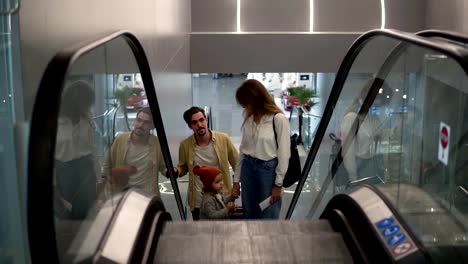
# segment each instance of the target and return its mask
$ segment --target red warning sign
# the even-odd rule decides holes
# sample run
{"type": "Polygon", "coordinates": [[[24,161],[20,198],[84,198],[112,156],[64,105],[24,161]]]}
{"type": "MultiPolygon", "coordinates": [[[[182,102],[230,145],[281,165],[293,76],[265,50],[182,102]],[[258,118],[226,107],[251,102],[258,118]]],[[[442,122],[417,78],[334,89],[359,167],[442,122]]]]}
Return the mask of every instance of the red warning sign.
{"type": "Polygon", "coordinates": [[[447,127],[443,126],[440,132],[440,141],[441,145],[444,150],[447,148],[448,144],[448,131],[447,127]]]}
{"type": "Polygon", "coordinates": [[[438,158],[443,164],[448,165],[449,148],[450,144],[450,127],[446,124],[442,122],[441,122],[440,126],[439,135],[439,145],[438,158]]]}
{"type": "Polygon", "coordinates": [[[399,256],[404,254],[410,251],[413,247],[412,243],[408,242],[404,242],[394,247],[393,250],[392,250],[395,256],[399,256]]]}

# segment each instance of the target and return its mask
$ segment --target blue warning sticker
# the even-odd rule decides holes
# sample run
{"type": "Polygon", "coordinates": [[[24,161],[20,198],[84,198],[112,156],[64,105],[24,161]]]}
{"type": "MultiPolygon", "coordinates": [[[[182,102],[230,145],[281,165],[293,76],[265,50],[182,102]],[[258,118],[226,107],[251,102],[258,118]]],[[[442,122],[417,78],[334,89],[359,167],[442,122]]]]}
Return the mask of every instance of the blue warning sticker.
{"type": "Polygon", "coordinates": [[[400,226],[396,225],[392,225],[394,226],[391,226],[383,230],[382,234],[385,238],[386,237],[393,235],[399,231],[400,230],[400,226]]]}
{"type": "Polygon", "coordinates": [[[395,221],[395,219],[393,217],[389,217],[391,218],[388,218],[381,220],[380,221],[376,223],[377,227],[380,229],[386,228],[392,225],[395,221]]]}
{"type": "Polygon", "coordinates": [[[406,236],[405,235],[401,233],[398,233],[394,235],[387,240],[388,245],[393,246],[394,246],[401,243],[401,242],[405,240],[406,236]]]}

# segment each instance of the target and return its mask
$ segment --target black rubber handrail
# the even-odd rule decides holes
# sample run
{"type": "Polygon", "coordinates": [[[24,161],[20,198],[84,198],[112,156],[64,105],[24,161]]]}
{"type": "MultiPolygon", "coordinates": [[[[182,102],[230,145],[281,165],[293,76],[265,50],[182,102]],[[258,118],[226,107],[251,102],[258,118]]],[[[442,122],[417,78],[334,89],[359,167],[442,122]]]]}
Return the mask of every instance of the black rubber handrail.
{"type": "MultiPolygon", "coordinates": [[[[49,63],[41,80],[34,105],[31,122],[28,158],[27,216],[28,234],[31,258],[32,260],[47,263],[58,263],[58,258],[55,235],[53,204],[52,200],[53,194],[53,179],[54,155],[57,127],[58,115],[60,107],[61,96],[66,76],[72,64],[82,56],[114,39],[121,37],[125,40],[133,52],[141,73],[160,144],[165,163],[167,168],[173,167],[166,135],[164,128],[160,109],[149,64],[143,48],[138,39],[131,33],[127,31],[119,31],[90,42],[84,42],[63,50],[55,55],[49,63]]],[[[181,197],[175,176],[171,168],[167,173],[170,179],[181,218],[185,219],[181,197]]]]}
{"type": "MultiPolygon", "coordinates": [[[[353,197],[346,193],[342,193],[334,196],[327,205],[320,218],[326,218],[327,220],[330,211],[336,209],[342,212],[346,218],[352,225],[349,231],[354,232],[358,240],[365,238],[366,240],[370,239],[369,243],[360,246],[373,247],[378,246],[384,249],[384,245],[382,244],[380,239],[376,239],[378,235],[372,226],[374,223],[370,222],[368,217],[361,206],[356,201],[353,197]]],[[[381,190],[372,185],[363,184],[358,187],[361,188],[366,188],[372,191],[375,195],[379,197],[385,205],[392,213],[395,218],[400,224],[407,234],[415,244],[418,249],[417,253],[412,253],[411,260],[404,263],[432,263],[431,257],[428,253],[426,248],[421,242],[412,230],[404,217],[400,214],[395,206],[381,190]]],[[[386,253],[380,252],[377,247],[377,252],[368,252],[364,251],[367,256],[374,260],[370,263],[380,260],[387,262],[385,257],[386,253]]],[[[379,208],[375,208],[375,210],[379,210],[379,208]]]]}
{"type": "Polygon", "coordinates": [[[468,44],[468,36],[456,32],[450,31],[446,31],[430,29],[429,30],[425,30],[417,32],[416,35],[429,38],[438,38],[447,40],[452,41],[468,44]]]}
{"type": "MultiPolygon", "coordinates": [[[[457,46],[449,43],[441,43],[432,41],[423,37],[408,33],[395,30],[372,30],[360,36],[351,46],[344,58],[339,69],[331,92],[325,108],[324,113],[319,125],[316,136],[312,145],[302,172],[301,179],[297,186],[285,218],[288,219],[291,217],[300,195],[314,160],[317,154],[322,141],[343,87],[354,61],[366,44],[371,39],[379,36],[383,36],[399,41],[421,47],[434,50],[451,58],[458,62],[465,72],[468,73],[468,51],[462,47],[457,46]]],[[[376,79],[371,88],[364,102],[362,112],[367,113],[368,109],[364,109],[373,101],[375,91],[379,86],[383,80],[376,79]]]]}

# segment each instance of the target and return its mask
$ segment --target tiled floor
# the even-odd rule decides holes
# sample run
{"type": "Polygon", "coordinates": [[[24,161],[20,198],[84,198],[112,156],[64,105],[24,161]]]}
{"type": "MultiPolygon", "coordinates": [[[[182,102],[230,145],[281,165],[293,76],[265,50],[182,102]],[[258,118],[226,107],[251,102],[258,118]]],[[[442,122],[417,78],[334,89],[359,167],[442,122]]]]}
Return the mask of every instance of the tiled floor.
{"type": "MultiPolygon", "coordinates": [[[[201,106],[210,106],[212,110],[213,124],[214,130],[221,131],[229,134],[235,145],[239,147],[241,132],[240,128],[242,121],[242,109],[237,103],[235,97],[235,91],[245,78],[241,76],[215,79],[210,75],[201,75],[192,79],[193,95],[193,99],[194,105],[201,106]]],[[[299,218],[304,218],[308,213],[313,197],[319,188],[319,183],[308,178],[302,191],[301,198],[296,206],[294,214],[299,218]]],[[[162,176],[160,178],[161,195],[164,203],[174,219],[180,219],[173,193],[170,181],[162,176]]],[[[297,185],[293,186],[284,190],[282,208],[280,217],[284,218],[297,185]]],[[[181,194],[183,203],[187,204],[186,200],[188,181],[188,177],[186,176],[177,181],[181,194]]],[[[300,146],[301,165],[304,165],[307,155],[304,149],[300,146]]],[[[281,100],[278,97],[276,101],[282,110],[281,100]]],[[[187,210],[188,218],[190,218],[190,210],[187,210]]],[[[291,112],[285,111],[288,118],[291,112]]]]}

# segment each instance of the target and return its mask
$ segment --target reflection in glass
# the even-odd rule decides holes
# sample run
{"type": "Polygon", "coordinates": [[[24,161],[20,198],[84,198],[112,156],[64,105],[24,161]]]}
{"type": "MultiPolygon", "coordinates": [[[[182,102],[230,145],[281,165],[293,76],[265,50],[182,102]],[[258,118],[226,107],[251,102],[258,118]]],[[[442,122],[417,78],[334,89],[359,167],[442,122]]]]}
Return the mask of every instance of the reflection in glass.
{"type": "Polygon", "coordinates": [[[344,115],[340,125],[342,139],[348,140],[348,138],[352,140],[343,151],[343,164],[348,174],[349,181],[354,182],[358,180],[377,180],[384,183],[384,170],[383,156],[379,148],[384,131],[384,125],[388,116],[383,113],[387,108],[392,100],[393,94],[392,88],[385,83],[379,88],[379,92],[373,103],[370,113],[366,115],[358,114],[362,106],[363,101],[368,93],[374,79],[369,79],[364,85],[361,91],[361,95],[354,98],[351,104],[347,109],[344,115]]]}
{"type": "Polygon", "coordinates": [[[92,123],[91,108],[95,102],[95,97],[94,90],[89,83],[83,80],[78,80],[66,86],[63,92],[61,105],[58,122],[57,137],[55,151],[55,169],[54,204],[56,216],[61,219],[70,219],[81,220],[85,218],[88,211],[92,206],[96,198],[96,177],[94,151],[95,153],[94,136],[94,128],[92,123]]]}
{"type": "MultiPolygon", "coordinates": [[[[159,173],[164,173],[165,165],[158,138],[155,134],[153,119],[148,103],[142,78],[133,53],[124,38],[120,37],[96,48],[78,59],[71,67],[66,78],[66,83],[62,91],[55,152],[54,181],[54,200],[56,236],[60,261],[66,262],[85,257],[83,254],[95,254],[101,238],[112,215],[115,210],[123,192],[130,188],[137,188],[154,195],[160,196],[159,173]],[[95,249],[83,253],[81,247],[83,243],[95,249]],[[91,229],[93,233],[92,238],[87,234],[91,229]]],[[[174,200],[174,194],[167,198],[174,200]]]]}
{"type": "MultiPolygon", "coordinates": [[[[300,120],[299,115],[298,106],[292,106],[289,117],[290,125],[290,131],[291,135],[295,134],[299,135],[300,123],[299,124],[300,120]]],[[[299,140],[301,140],[300,138],[299,140]]]]}
{"type": "Polygon", "coordinates": [[[157,137],[150,133],[154,128],[153,120],[151,112],[149,108],[142,108],[136,112],[136,118],[133,124],[134,128],[131,132],[120,133],[113,142],[102,167],[102,176],[107,180],[106,191],[108,195],[118,192],[130,187],[136,187],[159,196],[159,188],[154,175],[158,175],[158,171],[164,173],[165,166],[159,142],[157,137]]]}
{"type": "Polygon", "coordinates": [[[303,114],[302,134],[301,132],[303,145],[306,152],[306,153],[309,151],[315,136],[321,117],[312,113],[312,112],[303,107],[303,114]]]}
{"type": "Polygon", "coordinates": [[[308,177],[317,182],[316,189],[310,194],[299,196],[299,203],[311,205],[308,212],[294,210],[293,218],[318,217],[321,213],[323,208],[334,193],[342,191],[356,184],[365,183],[375,185],[383,191],[437,261],[441,257],[447,257],[455,262],[461,260],[451,253],[452,246],[467,246],[468,221],[468,197],[465,186],[468,178],[466,173],[468,128],[466,120],[468,105],[467,75],[456,61],[438,52],[410,44],[396,58],[387,75],[377,71],[385,63],[387,53],[380,51],[385,50],[391,51],[399,42],[388,37],[378,36],[368,41],[354,62],[345,82],[308,177]],[[368,107],[368,112],[360,113],[366,107],[363,103],[368,95],[370,86],[368,80],[375,82],[376,96],[368,107]],[[337,178],[332,179],[331,174],[338,176],[340,171],[346,173],[348,178],[347,183],[338,183],[337,178]],[[442,136],[448,137],[446,148],[441,145],[442,136]],[[441,132],[442,125],[450,128],[448,135],[441,132]]]}

